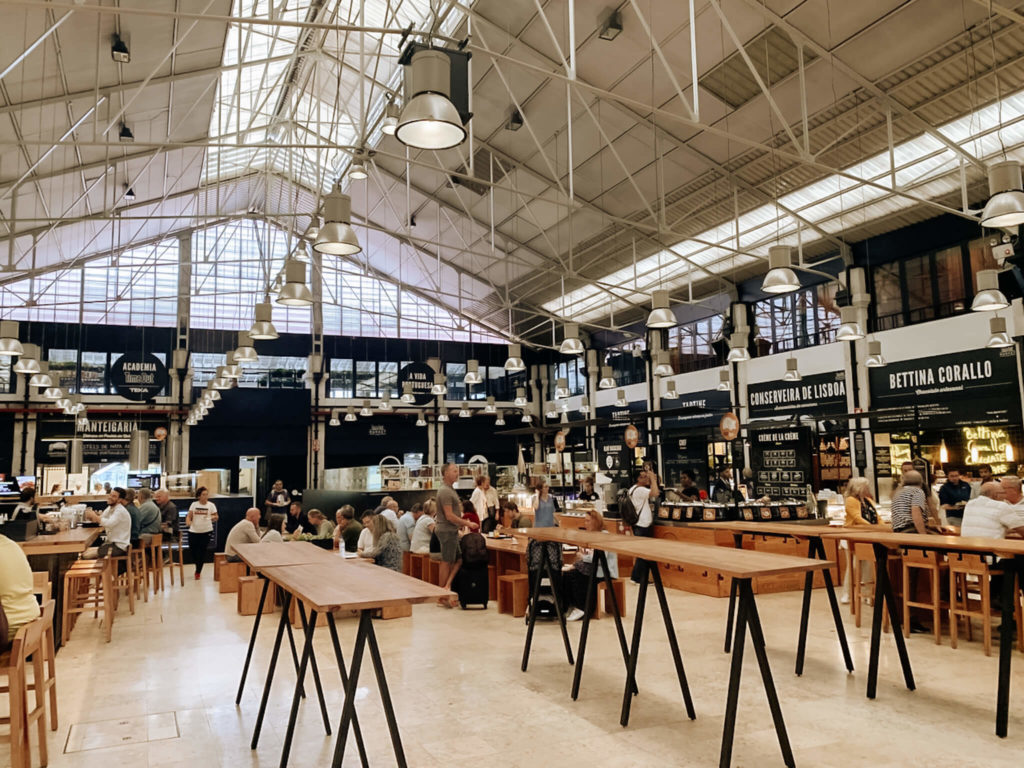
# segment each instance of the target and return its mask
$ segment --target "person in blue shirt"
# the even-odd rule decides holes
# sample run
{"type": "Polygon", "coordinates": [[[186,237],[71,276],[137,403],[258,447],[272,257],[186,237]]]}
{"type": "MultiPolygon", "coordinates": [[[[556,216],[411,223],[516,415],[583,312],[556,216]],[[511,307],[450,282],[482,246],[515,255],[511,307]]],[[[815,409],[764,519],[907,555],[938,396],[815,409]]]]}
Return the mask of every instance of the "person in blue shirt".
{"type": "Polygon", "coordinates": [[[963,515],[963,510],[966,504],[970,499],[972,491],[971,485],[961,479],[959,469],[948,469],[946,482],[939,488],[939,501],[942,508],[946,513],[948,524],[961,526],[963,515]]]}

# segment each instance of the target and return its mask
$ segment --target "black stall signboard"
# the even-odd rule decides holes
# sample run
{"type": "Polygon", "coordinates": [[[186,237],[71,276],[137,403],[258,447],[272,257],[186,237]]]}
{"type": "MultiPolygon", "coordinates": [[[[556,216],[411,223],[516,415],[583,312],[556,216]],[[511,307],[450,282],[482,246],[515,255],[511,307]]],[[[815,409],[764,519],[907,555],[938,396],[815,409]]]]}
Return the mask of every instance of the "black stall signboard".
{"type": "Polygon", "coordinates": [[[166,367],[158,358],[151,354],[138,352],[127,352],[115,361],[110,369],[110,381],[112,389],[120,396],[133,401],[145,401],[153,399],[166,389],[168,382],[168,375],[166,367]]]}
{"type": "Polygon", "coordinates": [[[894,431],[986,425],[1021,424],[1021,415],[1015,350],[1011,348],[974,350],[890,363],[883,368],[871,368],[869,374],[872,411],[885,410],[872,416],[874,429],[889,427],[894,431]]]}
{"type": "Polygon", "coordinates": [[[689,472],[698,485],[705,490],[708,486],[707,468],[708,462],[708,443],[706,438],[687,433],[667,432],[663,438],[662,447],[662,458],[665,475],[665,483],[670,486],[678,485],[682,471],[689,472]]]}
{"type": "Polygon", "coordinates": [[[829,373],[804,376],[800,382],[774,381],[747,385],[749,419],[762,418],[804,412],[827,415],[832,414],[842,414],[847,412],[847,392],[844,372],[838,371],[829,373]]]}
{"type": "Polygon", "coordinates": [[[414,405],[424,406],[433,402],[435,396],[431,395],[430,391],[433,385],[434,370],[424,362],[414,362],[408,364],[400,369],[398,375],[398,386],[400,393],[404,394],[404,384],[409,381],[412,385],[412,392],[415,399],[414,405]]]}
{"type": "Polygon", "coordinates": [[[806,498],[806,487],[812,480],[811,437],[810,429],[806,427],[782,427],[752,431],[750,438],[750,454],[754,477],[755,493],[757,497],[768,496],[774,499],[796,498],[801,499],[806,498]]]}
{"type": "Polygon", "coordinates": [[[36,459],[40,464],[66,463],[71,439],[77,436],[83,440],[83,460],[86,464],[119,462],[128,461],[130,434],[137,429],[147,430],[151,436],[149,447],[149,459],[151,463],[160,463],[160,442],[151,437],[158,427],[167,427],[167,422],[154,419],[144,419],[140,420],[92,417],[84,429],[77,429],[74,419],[40,420],[37,425],[36,459]]]}
{"type": "Polygon", "coordinates": [[[671,411],[677,409],[693,409],[691,413],[672,415],[662,417],[662,429],[669,429],[707,427],[713,427],[718,425],[723,412],[728,411],[730,407],[730,391],[704,390],[690,393],[680,393],[679,399],[671,400],[662,400],[661,406],[663,410],[671,411]]]}

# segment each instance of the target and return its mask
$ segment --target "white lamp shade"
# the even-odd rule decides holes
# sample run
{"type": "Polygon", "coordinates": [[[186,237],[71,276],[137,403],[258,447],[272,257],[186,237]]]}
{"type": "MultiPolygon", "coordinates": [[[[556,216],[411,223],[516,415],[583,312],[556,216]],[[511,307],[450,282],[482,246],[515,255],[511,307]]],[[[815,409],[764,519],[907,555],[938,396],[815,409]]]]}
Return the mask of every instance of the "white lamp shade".
{"type": "Polygon", "coordinates": [[[877,367],[884,367],[886,362],[882,354],[882,346],[880,341],[873,340],[868,342],[868,355],[865,363],[866,367],[872,368],[877,367]]]}
{"type": "Polygon", "coordinates": [[[666,329],[675,327],[677,324],[677,320],[670,308],[669,293],[667,290],[656,290],[652,292],[652,311],[649,315],[647,321],[647,327],[654,329],[666,329]]]}
{"type": "Polygon", "coordinates": [[[564,327],[564,337],[559,348],[560,353],[576,355],[581,354],[585,351],[583,344],[579,337],[579,326],[575,323],[566,323],[564,327]]]}
{"type": "Polygon", "coordinates": [[[678,399],[679,395],[678,394],[676,383],[673,379],[666,382],[664,394],[663,392],[662,399],[678,399]]]}
{"type": "Polygon", "coordinates": [[[981,270],[976,273],[977,291],[971,305],[971,311],[995,311],[1009,307],[1009,301],[999,288],[998,270],[981,270]]]}
{"type": "Polygon", "coordinates": [[[846,306],[840,308],[840,318],[841,324],[837,330],[836,337],[836,341],[854,341],[862,339],[866,337],[857,317],[857,309],[852,306],[846,306]]]}
{"type": "Polygon", "coordinates": [[[306,273],[305,264],[292,256],[285,264],[285,281],[278,294],[277,303],[287,306],[310,306],[313,302],[313,297],[309,288],[306,284],[306,273]]]}
{"type": "Polygon", "coordinates": [[[256,303],[254,310],[254,321],[249,333],[250,337],[255,340],[266,340],[277,339],[279,335],[272,322],[272,304],[268,301],[256,303]]]}
{"type": "Polygon", "coordinates": [[[990,197],[981,214],[981,226],[991,228],[1003,228],[1016,227],[1024,222],[1024,193],[1022,188],[1021,165],[1016,161],[1008,160],[991,165],[988,172],[990,197]]]}
{"type": "Polygon", "coordinates": [[[38,346],[28,343],[22,345],[23,351],[18,361],[14,363],[12,370],[17,373],[32,375],[40,373],[41,369],[39,359],[40,352],[38,346]]]}
{"type": "Polygon", "coordinates": [[[798,361],[794,358],[787,358],[786,363],[786,371],[783,377],[783,380],[793,382],[803,380],[798,368],[798,361]]]}
{"type": "Polygon", "coordinates": [[[312,248],[320,253],[334,255],[353,255],[359,253],[362,249],[355,232],[351,226],[351,198],[344,194],[336,184],[331,192],[324,198],[323,215],[324,223],[319,229],[312,248]]]}
{"type": "Polygon", "coordinates": [[[525,370],[525,364],[521,356],[522,355],[521,344],[508,344],[508,357],[505,363],[504,367],[507,372],[519,372],[525,370]]]}
{"type": "Polygon", "coordinates": [[[433,384],[431,388],[431,394],[437,396],[442,396],[447,394],[446,378],[443,373],[434,373],[433,384]]]}
{"type": "Polygon", "coordinates": [[[719,371],[719,383],[717,387],[718,391],[731,391],[731,384],[730,373],[726,368],[719,371]]]}
{"type": "Polygon", "coordinates": [[[479,372],[479,362],[476,360],[468,360],[466,373],[464,379],[464,383],[468,385],[473,385],[482,383],[482,378],[479,372]]]}
{"type": "Polygon", "coordinates": [[[762,291],[771,294],[780,294],[795,291],[801,287],[799,280],[791,268],[792,260],[790,246],[778,245],[769,248],[769,270],[762,283],[762,291]]]}
{"type": "Polygon", "coordinates": [[[1006,319],[1002,317],[997,316],[990,319],[990,337],[985,346],[989,348],[1003,348],[1012,347],[1014,343],[1007,333],[1006,319]]]}
{"type": "Polygon", "coordinates": [[[611,389],[617,386],[611,366],[601,366],[600,372],[601,376],[598,385],[599,389],[611,389]]]}
{"type": "Polygon", "coordinates": [[[18,339],[19,331],[19,325],[17,321],[7,320],[0,322],[0,356],[9,357],[23,355],[23,347],[21,343],[18,339]]]}
{"type": "Polygon", "coordinates": [[[526,395],[526,391],[525,387],[516,387],[516,395],[513,403],[517,406],[525,406],[528,401],[526,395]]]}

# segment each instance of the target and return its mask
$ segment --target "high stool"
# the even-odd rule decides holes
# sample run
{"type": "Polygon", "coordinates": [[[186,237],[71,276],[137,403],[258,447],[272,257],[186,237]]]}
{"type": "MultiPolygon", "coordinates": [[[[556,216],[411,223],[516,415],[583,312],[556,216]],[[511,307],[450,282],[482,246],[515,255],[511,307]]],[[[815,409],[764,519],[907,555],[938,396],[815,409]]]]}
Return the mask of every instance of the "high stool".
{"type": "Polygon", "coordinates": [[[941,630],[940,569],[944,563],[939,552],[926,550],[908,549],[902,554],[903,594],[903,627],[905,636],[910,637],[910,607],[926,608],[932,611],[933,621],[933,632],[936,644],[941,644],[941,630]],[[911,570],[927,572],[930,583],[931,602],[918,602],[912,588],[917,584],[910,579],[911,570]]]}
{"type": "Polygon", "coordinates": [[[114,580],[113,603],[115,611],[118,606],[121,588],[125,590],[128,597],[131,616],[135,614],[135,600],[137,596],[139,581],[142,576],[137,570],[137,555],[142,551],[129,545],[126,555],[112,556],[108,558],[112,563],[112,568],[114,572],[114,580]],[[124,573],[121,572],[121,563],[125,564],[124,573]]]}
{"type": "MultiPolygon", "coordinates": [[[[986,656],[991,656],[991,621],[993,614],[991,602],[991,577],[993,572],[985,558],[979,555],[952,553],[948,556],[950,576],[950,605],[949,610],[951,647],[956,650],[960,617],[965,618],[968,642],[973,639],[972,618],[981,619],[984,652],[986,656]]],[[[1014,613],[1018,639],[1018,647],[1024,650],[1024,636],[1019,584],[1015,575],[1014,599],[1014,613]]]]}
{"type": "Polygon", "coordinates": [[[525,616],[528,604],[529,594],[529,578],[527,574],[517,573],[513,574],[509,573],[498,577],[498,607],[499,613],[510,613],[517,618],[525,616]]]}
{"type": "Polygon", "coordinates": [[[219,584],[219,593],[232,593],[237,592],[239,579],[248,574],[248,568],[244,562],[230,562],[226,561],[221,564],[219,584]]]}
{"type": "Polygon", "coordinates": [[[48,763],[45,715],[45,695],[42,685],[35,688],[35,706],[30,708],[28,697],[27,670],[31,664],[35,681],[44,678],[42,645],[43,621],[41,617],[25,625],[18,630],[9,651],[0,656],[0,675],[6,676],[6,685],[0,686],[0,692],[7,692],[9,699],[9,717],[0,717],[0,724],[9,725],[9,736],[2,737],[11,742],[11,763],[14,768],[29,768],[31,761],[30,733],[32,724],[37,723],[40,763],[43,767],[48,763]]]}
{"type": "MultiPolygon", "coordinates": [[[[255,615],[258,609],[260,596],[264,585],[264,580],[255,575],[243,576],[238,579],[237,602],[237,612],[244,616],[255,615]]],[[[263,608],[263,613],[273,613],[275,609],[275,600],[276,590],[268,589],[263,608]]]]}
{"type": "Polygon", "coordinates": [[[408,550],[404,550],[402,554],[402,573],[408,576],[412,576],[412,565],[413,553],[408,550]]]}
{"type": "Polygon", "coordinates": [[[64,584],[64,600],[62,616],[62,635],[64,644],[68,642],[77,616],[91,610],[97,613],[102,609],[106,643],[111,641],[115,594],[113,588],[112,565],[109,559],[92,560],[79,560],[65,573],[64,584]]]}
{"type": "Polygon", "coordinates": [[[55,611],[55,601],[48,598],[41,608],[41,617],[43,622],[40,654],[44,669],[44,673],[41,679],[34,674],[32,683],[28,684],[27,688],[34,691],[37,685],[41,686],[44,694],[49,693],[49,720],[50,730],[58,731],[58,716],[56,682],[55,653],[54,631],[53,626],[55,611]]]}
{"type": "MultiPolygon", "coordinates": [[[[864,603],[873,604],[874,586],[874,577],[876,561],[875,553],[872,545],[865,543],[854,543],[851,555],[852,568],[851,591],[851,601],[855,619],[855,626],[859,628],[861,624],[864,603]],[[871,565],[872,580],[867,582],[862,582],[862,565],[867,563],[871,565]],[[872,588],[865,591],[864,587],[872,588]]],[[[888,611],[883,611],[883,631],[888,632],[890,624],[888,611]]]]}
{"type": "Polygon", "coordinates": [[[175,566],[179,571],[180,585],[184,587],[184,573],[183,550],[180,534],[176,537],[166,539],[163,543],[163,547],[166,547],[170,579],[170,584],[173,586],[175,566]]]}
{"type": "Polygon", "coordinates": [[[146,554],[145,562],[146,584],[147,589],[151,577],[153,582],[153,594],[155,595],[158,590],[163,591],[164,586],[162,556],[161,552],[162,546],[163,534],[153,534],[151,540],[143,546],[146,554]]]}
{"type": "Polygon", "coordinates": [[[49,580],[49,574],[46,572],[33,572],[33,591],[39,598],[41,605],[51,598],[52,586],[49,580]]]}
{"type": "Polygon", "coordinates": [[[214,567],[214,582],[219,582],[221,575],[221,569],[227,561],[227,554],[224,552],[214,553],[214,559],[213,563],[214,567]]]}

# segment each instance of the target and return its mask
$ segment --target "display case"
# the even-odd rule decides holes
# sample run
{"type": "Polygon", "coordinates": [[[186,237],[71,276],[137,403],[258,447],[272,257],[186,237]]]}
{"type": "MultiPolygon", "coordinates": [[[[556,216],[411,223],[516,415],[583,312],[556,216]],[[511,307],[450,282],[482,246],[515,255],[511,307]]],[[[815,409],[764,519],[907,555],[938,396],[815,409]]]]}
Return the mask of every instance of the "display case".
{"type": "Polygon", "coordinates": [[[197,479],[197,473],[186,473],[184,474],[171,474],[167,475],[165,481],[166,485],[166,489],[171,496],[179,497],[184,496],[193,497],[198,486],[197,479]]]}

